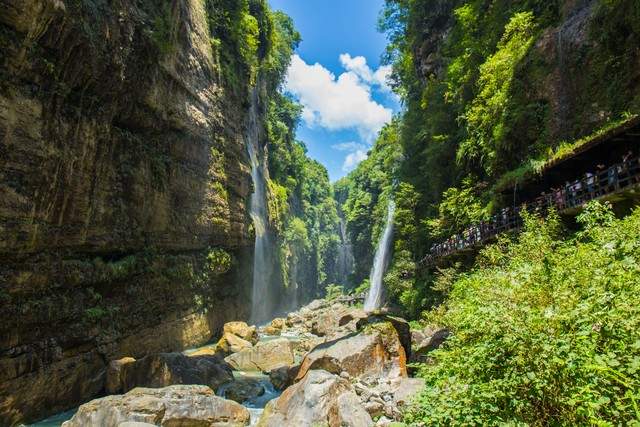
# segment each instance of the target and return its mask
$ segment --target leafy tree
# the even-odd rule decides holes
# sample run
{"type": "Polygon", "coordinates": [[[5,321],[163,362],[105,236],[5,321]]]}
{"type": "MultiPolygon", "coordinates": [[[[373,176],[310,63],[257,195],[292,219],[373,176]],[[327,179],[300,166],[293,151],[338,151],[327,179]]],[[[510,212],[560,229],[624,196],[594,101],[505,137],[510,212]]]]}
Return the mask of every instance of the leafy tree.
{"type": "Polygon", "coordinates": [[[484,250],[476,269],[460,276],[454,283],[445,309],[432,314],[429,320],[451,328],[453,335],[444,347],[432,354],[433,361],[421,367],[420,372],[428,385],[407,417],[407,422],[438,425],[636,425],[640,419],[638,400],[640,396],[640,307],[633,301],[640,290],[640,245],[637,236],[640,231],[640,209],[624,220],[616,220],[608,208],[593,202],[577,220],[585,227],[581,232],[565,237],[557,217],[552,215],[547,221],[534,217],[526,217],[526,230],[513,242],[503,241],[484,250]]]}

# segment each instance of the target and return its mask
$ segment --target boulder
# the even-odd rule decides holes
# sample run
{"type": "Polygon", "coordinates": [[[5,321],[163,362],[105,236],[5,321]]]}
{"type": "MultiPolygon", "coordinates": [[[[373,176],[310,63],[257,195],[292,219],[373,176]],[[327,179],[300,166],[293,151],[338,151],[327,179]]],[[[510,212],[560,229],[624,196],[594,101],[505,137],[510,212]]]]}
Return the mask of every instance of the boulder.
{"type": "Polygon", "coordinates": [[[280,329],[278,329],[270,325],[263,327],[262,329],[262,333],[264,333],[266,335],[274,336],[278,336],[281,334],[282,330],[280,329]]]}
{"type": "Polygon", "coordinates": [[[122,375],[123,367],[129,364],[136,362],[136,359],[130,357],[126,357],[121,359],[116,360],[112,360],[107,367],[107,371],[105,387],[107,394],[118,394],[123,392],[122,387],[123,382],[122,375]]]}
{"type": "Polygon", "coordinates": [[[322,370],[315,370],[308,373],[302,381],[286,389],[282,395],[268,404],[258,423],[258,427],[281,427],[286,426],[307,427],[316,426],[341,427],[366,427],[374,425],[372,419],[360,402],[349,382],[337,376],[322,370]]]}
{"type": "Polygon", "coordinates": [[[311,328],[311,333],[318,336],[334,336],[339,332],[340,328],[339,322],[342,317],[350,311],[348,308],[340,304],[335,304],[328,309],[321,311],[313,318],[311,328]]]}
{"type": "Polygon", "coordinates": [[[304,319],[298,312],[294,312],[287,315],[286,324],[287,327],[293,327],[301,325],[304,323],[304,319]]]}
{"type": "Polygon", "coordinates": [[[357,322],[362,319],[369,317],[369,315],[365,310],[355,308],[348,311],[340,316],[338,320],[338,326],[342,327],[347,325],[353,324],[354,330],[357,325],[357,322]]]}
{"type": "Polygon", "coordinates": [[[265,391],[265,388],[259,380],[251,378],[244,378],[238,379],[224,387],[224,397],[227,399],[232,400],[238,403],[242,403],[253,398],[264,395],[265,391]]]}
{"type": "Polygon", "coordinates": [[[294,347],[294,354],[301,357],[305,356],[307,353],[320,344],[326,342],[326,338],[311,336],[306,336],[292,342],[294,347]]]}
{"type": "Polygon", "coordinates": [[[255,326],[249,326],[246,322],[236,321],[234,322],[229,322],[224,325],[223,330],[224,333],[228,333],[236,336],[240,338],[253,344],[257,343],[258,339],[257,331],[255,326]]]}
{"type": "Polygon", "coordinates": [[[359,319],[357,322],[357,328],[358,330],[372,324],[388,322],[393,326],[405,351],[406,358],[409,358],[411,354],[412,336],[409,323],[405,320],[399,317],[383,314],[370,314],[370,315],[359,319]]]}
{"type": "Polygon", "coordinates": [[[205,347],[191,353],[190,353],[186,355],[190,357],[207,356],[216,356],[220,354],[218,350],[217,345],[212,345],[214,346],[205,347]]]}
{"type": "Polygon", "coordinates": [[[311,312],[320,310],[320,309],[328,307],[328,303],[326,300],[322,299],[317,299],[312,301],[301,309],[301,311],[303,310],[307,311],[311,311],[311,312]]]}
{"type": "Polygon", "coordinates": [[[403,378],[398,384],[393,391],[393,399],[396,406],[400,407],[409,405],[414,398],[421,393],[425,386],[425,380],[421,378],[403,378]]]}
{"type": "Polygon", "coordinates": [[[384,404],[376,401],[370,401],[364,404],[365,409],[370,415],[373,418],[379,417],[383,414],[384,410],[384,404]]]}
{"type": "Polygon", "coordinates": [[[217,349],[223,353],[226,354],[236,353],[244,349],[252,347],[252,343],[238,336],[228,332],[225,332],[222,337],[217,344],[217,349]]]}
{"type": "Polygon", "coordinates": [[[221,385],[233,380],[232,370],[222,359],[216,356],[187,356],[181,353],[162,353],[147,356],[141,359],[123,363],[122,360],[112,362],[113,366],[108,370],[107,375],[108,393],[119,393],[126,392],[136,387],[150,387],[157,388],[180,384],[196,384],[208,386],[215,390],[221,385]]]}
{"type": "Polygon", "coordinates": [[[406,362],[406,355],[395,328],[390,322],[370,324],[358,333],[353,333],[344,337],[318,345],[303,359],[296,380],[301,380],[310,370],[322,369],[335,374],[341,374],[344,370],[353,377],[371,376],[376,378],[384,376],[391,378],[407,377],[406,362]]]}
{"type": "Polygon", "coordinates": [[[290,366],[283,365],[271,370],[269,373],[269,377],[270,381],[277,390],[283,390],[293,384],[300,368],[300,365],[290,366]]]}
{"type": "Polygon", "coordinates": [[[282,318],[277,318],[273,319],[270,325],[271,327],[275,329],[280,330],[284,329],[286,325],[286,319],[282,318]]]}
{"type": "Polygon", "coordinates": [[[434,331],[428,331],[425,333],[426,337],[420,342],[415,345],[415,350],[411,360],[417,362],[424,362],[428,354],[429,353],[441,347],[451,334],[449,330],[445,328],[441,328],[434,331]]]}
{"type": "Polygon", "coordinates": [[[273,369],[285,365],[289,366],[295,363],[294,357],[293,344],[288,340],[284,338],[279,338],[274,340],[260,342],[251,348],[245,349],[239,352],[226,357],[224,360],[236,370],[269,372],[273,369]]]}
{"type": "Polygon", "coordinates": [[[210,388],[205,386],[185,385],[179,385],[159,389],[137,388],[123,395],[109,396],[91,401],[81,406],[71,420],[62,423],[63,427],[84,427],[88,426],[117,427],[127,423],[131,426],[139,426],[143,423],[159,426],[199,427],[204,426],[233,427],[245,426],[249,424],[250,416],[248,410],[239,404],[216,396],[210,388]]]}

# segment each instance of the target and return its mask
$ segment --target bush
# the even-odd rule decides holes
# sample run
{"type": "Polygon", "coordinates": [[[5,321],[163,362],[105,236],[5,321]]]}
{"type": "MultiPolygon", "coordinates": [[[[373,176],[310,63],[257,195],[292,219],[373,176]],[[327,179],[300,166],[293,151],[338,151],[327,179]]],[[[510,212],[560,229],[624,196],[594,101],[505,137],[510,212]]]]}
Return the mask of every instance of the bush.
{"type": "Polygon", "coordinates": [[[476,270],[462,276],[455,282],[445,309],[436,320],[452,329],[453,335],[444,347],[433,354],[433,363],[420,367],[420,375],[426,379],[426,388],[412,411],[406,414],[407,421],[429,425],[639,425],[640,375],[640,306],[636,303],[640,290],[640,209],[624,220],[616,220],[609,209],[593,202],[579,218],[584,230],[568,238],[562,238],[558,219],[525,218],[526,229],[514,243],[505,241],[484,250],[476,270]]]}
{"type": "Polygon", "coordinates": [[[338,285],[332,284],[326,286],[325,291],[325,299],[328,301],[332,301],[337,299],[344,295],[344,291],[343,287],[338,285]]]}
{"type": "Polygon", "coordinates": [[[211,249],[207,255],[208,268],[211,273],[219,275],[227,273],[231,269],[233,261],[231,255],[223,249],[219,248],[214,248],[216,249],[211,249]]]}

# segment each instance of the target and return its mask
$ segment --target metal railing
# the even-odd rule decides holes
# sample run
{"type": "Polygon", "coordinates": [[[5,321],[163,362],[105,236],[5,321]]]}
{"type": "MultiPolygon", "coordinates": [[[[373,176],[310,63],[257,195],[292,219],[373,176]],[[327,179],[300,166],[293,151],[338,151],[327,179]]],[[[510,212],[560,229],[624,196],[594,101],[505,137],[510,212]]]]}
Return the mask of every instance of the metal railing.
{"type": "Polygon", "coordinates": [[[509,231],[519,229],[522,225],[522,211],[544,215],[551,209],[561,212],[584,205],[588,201],[598,199],[618,192],[640,183],[640,157],[623,160],[624,161],[594,173],[588,172],[580,179],[567,183],[560,188],[553,189],[548,193],[543,193],[531,202],[527,203],[515,208],[505,208],[488,220],[476,224],[440,243],[433,245],[427,255],[422,260],[420,264],[433,265],[440,259],[469,248],[483,245],[500,234],[509,231]]]}

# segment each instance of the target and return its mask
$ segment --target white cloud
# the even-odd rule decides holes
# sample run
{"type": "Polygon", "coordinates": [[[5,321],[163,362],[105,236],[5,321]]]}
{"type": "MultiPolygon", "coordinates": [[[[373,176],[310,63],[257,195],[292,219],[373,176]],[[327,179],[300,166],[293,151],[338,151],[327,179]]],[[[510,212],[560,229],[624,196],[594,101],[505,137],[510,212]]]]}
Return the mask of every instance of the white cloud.
{"type": "Polygon", "coordinates": [[[348,53],[340,55],[340,59],[341,63],[346,70],[355,74],[363,81],[372,85],[378,86],[386,91],[391,92],[391,88],[388,84],[388,80],[392,70],[392,66],[381,66],[374,72],[368,65],[365,57],[361,56],[353,57],[348,53]]]}
{"type": "Polygon", "coordinates": [[[368,157],[368,151],[369,147],[365,144],[352,141],[346,142],[333,145],[330,147],[338,151],[349,152],[345,157],[342,168],[344,172],[349,172],[355,168],[359,163],[368,157]]]}
{"type": "Polygon", "coordinates": [[[331,148],[332,148],[339,151],[347,151],[352,152],[358,150],[366,150],[367,146],[361,143],[350,141],[351,142],[346,142],[332,145],[331,148]]]}
{"type": "Polygon", "coordinates": [[[372,141],[385,124],[392,119],[392,110],[381,105],[371,98],[372,85],[380,85],[377,81],[385,75],[384,67],[374,72],[369,68],[364,57],[353,57],[345,53],[340,59],[346,71],[337,77],[319,63],[309,65],[297,55],[293,56],[288,72],[286,84],[286,89],[294,95],[304,107],[302,118],[308,126],[320,126],[330,130],[356,129],[362,138],[368,141],[372,141]]]}
{"type": "Polygon", "coordinates": [[[357,165],[368,157],[367,152],[363,150],[358,150],[347,155],[344,162],[342,167],[343,171],[348,172],[352,171],[357,165]]]}

